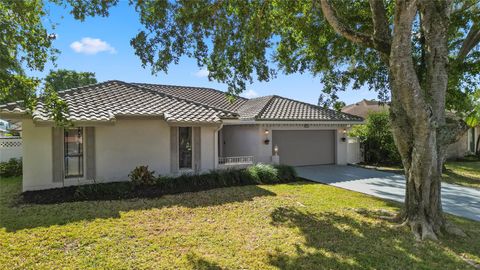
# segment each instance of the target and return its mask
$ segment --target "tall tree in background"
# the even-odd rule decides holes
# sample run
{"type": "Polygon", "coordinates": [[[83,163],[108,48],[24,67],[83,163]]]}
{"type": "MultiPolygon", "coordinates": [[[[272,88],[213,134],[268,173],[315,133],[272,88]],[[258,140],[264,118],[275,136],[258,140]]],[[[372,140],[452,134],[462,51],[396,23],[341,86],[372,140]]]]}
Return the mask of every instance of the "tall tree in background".
{"type": "Polygon", "coordinates": [[[50,87],[57,92],[68,89],[97,83],[97,80],[95,76],[95,73],[91,72],[79,72],[72,70],[60,69],[56,71],[51,70],[45,78],[45,83],[46,87],[50,87]]]}
{"type": "Polygon", "coordinates": [[[51,70],[44,80],[44,88],[41,97],[43,100],[47,109],[49,110],[52,117],[58,126],[68,126],[72,123],[66,119],[65,116],[68,109],[66,102],[59,97],[58,92],[63,90],[98,83],[94,73],[90,72],[79,72],[71,70],[60,69],[56,71],[51,70]]]}

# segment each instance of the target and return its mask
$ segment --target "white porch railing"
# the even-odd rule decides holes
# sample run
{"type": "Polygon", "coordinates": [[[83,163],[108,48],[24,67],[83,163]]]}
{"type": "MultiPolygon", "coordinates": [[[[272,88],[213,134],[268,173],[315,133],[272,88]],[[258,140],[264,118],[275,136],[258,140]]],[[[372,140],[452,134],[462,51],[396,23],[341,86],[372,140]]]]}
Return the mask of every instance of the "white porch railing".
{"type": "Polygon", "coordinates": [[[254,157],[252,156],[238,156],[234,157],[219,157],[219,165],[246,165],[253,164],[254,162],[254,157]]]}

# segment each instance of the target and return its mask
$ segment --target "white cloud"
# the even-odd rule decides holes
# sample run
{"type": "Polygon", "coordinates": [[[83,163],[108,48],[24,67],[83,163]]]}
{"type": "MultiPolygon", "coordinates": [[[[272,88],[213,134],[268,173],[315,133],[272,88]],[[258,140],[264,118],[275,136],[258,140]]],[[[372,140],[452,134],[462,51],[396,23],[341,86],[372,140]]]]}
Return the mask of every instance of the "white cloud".
{"type": "Polygon", "coordinates": [[[251,98],[255,98],[259,96],[259,94],[255,91],[252,89],[248,89],[250,90],[247,90],[241,94],[241,96],[249,99],[251,98]]]}
{"type": "Polygon", "coordinates": [[[80,40],[81,41],[76,41],[70,44],[70,46],[75,52],[89,55],[93,55],[102,52],[116,53],[116,49],[106,42],[100,39],[96,38],[85,37],[80,40]]]}
{"type": "Polygon", "coordinates": [[[208,77],[209,73],[208,69],[207,68],[203,68],[199,70],[193,74],[195,76],[201,78],[208,77]]]}

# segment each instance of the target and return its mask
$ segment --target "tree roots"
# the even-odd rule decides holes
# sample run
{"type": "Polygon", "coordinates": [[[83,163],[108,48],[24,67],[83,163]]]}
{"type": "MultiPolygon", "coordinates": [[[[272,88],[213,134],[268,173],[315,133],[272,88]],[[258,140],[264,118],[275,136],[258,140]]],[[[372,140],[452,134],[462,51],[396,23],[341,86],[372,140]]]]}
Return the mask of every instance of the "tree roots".
{"type": "Polygon", "coordinates": [[[467,236],[460,228],[455,225],[444,220],[436,223],[432,223],[428,222],[423,218],[410,218],[406,217],[405,213],[400,212],[396,213],[389,211],[381,209],[377,210],[369,210],[362,208],[354,209],[354,211],[365,216],[372,217],[388,221],[394,223],[398,224],[393,226],[396,228],[406,226],[410,228],[416,239],[420,241],[429,240],[438,241],[439,237],[443,237],[443,233],[460,237],[465,237],[467,236]]]}
{"type": "Polygon", "coordinates": [[[438,238],[443,236],[443,232],[452,235],[460,237],[466,237],[467,235],[458,227],[444,220],[441,224],[432,224],[423,219],[411,219],[405,218],[401,226],[408,226],[411,230],[417,240],[429,240],[438,241],[438,238]]]}

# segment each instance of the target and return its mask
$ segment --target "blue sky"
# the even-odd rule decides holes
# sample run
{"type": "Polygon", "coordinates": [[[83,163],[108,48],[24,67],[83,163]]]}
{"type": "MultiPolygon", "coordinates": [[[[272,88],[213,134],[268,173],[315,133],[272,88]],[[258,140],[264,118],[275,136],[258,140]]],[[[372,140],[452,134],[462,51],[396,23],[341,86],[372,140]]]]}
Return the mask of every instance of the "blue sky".
{"type": "MultiPolygon", "coordinates": [[[[66,10],[53,4],[50,8],[50,18],[57,26],[53,32],[58,36],[53,45],[61,51],[55,67],[49,62],[44,72],[31,72],[30,74],[40,77],[44,77],[48,70],[60,68],[95,72],[97,79],[101,81],[116,79],[131,82],[139,82],[180,85],[210,87],[225,91],[227,86],[207,79],[207,71],[198,69],[195,59],[183,58],[178,65],[172,64],[169,68],[168,74],[162,73],[152,75],[149,67],[144,69],[130,44],[130,39],[142,28],[137,13],[124,1],[112,9],[108,18],[87,18],[84,22],[76,21],[66,10]]],[[[311,103],[316,104],[322,88],[319,78],[315,78],[309,74],[298,74],[288,75],[278,74],[277,78],[269,82],[255,82],[247,87],[247,91],[244,95],[251,97],[275,94],[311,103]]],[[[349,104],[360,100],[364,98],[373,99],[377,97],[376,93],[364,89],[355,91],[348,91],[340,94],[340,99],[349,104]]],[[[44,23],[48,24],[46,18],[44,23]]]]}

